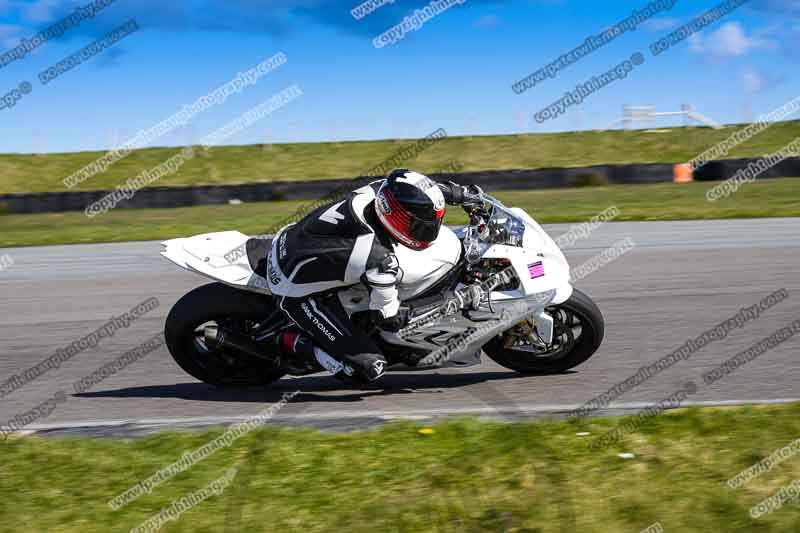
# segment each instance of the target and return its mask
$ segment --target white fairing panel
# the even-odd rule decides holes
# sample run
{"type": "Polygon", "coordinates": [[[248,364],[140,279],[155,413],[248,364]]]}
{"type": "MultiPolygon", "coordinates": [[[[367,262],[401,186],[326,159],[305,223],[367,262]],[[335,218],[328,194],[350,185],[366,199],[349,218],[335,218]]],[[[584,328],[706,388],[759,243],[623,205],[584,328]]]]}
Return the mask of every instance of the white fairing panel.
{"type": "Polygon", "coordinates": [[[267,281],[253,272],[244,247],[249,237],[237,231],[227,231],[169,240],[162,243],[165,248],[160,254],[182,268],[221,282],[255,292],[269,294],[267,281]]]}
{"type": "Polygon", "coordinates": [[[395,246],[395,253],[402,271],[402,278],[398,286],[400,299],[405,300],[420,294],[433,285],[452,269],[460,260],[462,247],[461,242],[453,232],[448,227],[442,227],[438,237],[426,250],[415,251],[403,246],[395,246]]]}
{"type": "MultiPolygon", "coordinates": [[[[492,298],[498,301],[511,300],[549,295],[546,304],[550,305],[563,303],[571,297],[573,289],[570,283],[570,267],[562,251],[544,229],[523,210],[518,208],[509,209],[526,223],[522,247],[499,245],[483,244],[481,248],[481,257],[487,259],[506,259],[510,261],[521,283],[520,289],[510,291],[495,291],[492,298]],[[540,264],[531,271],[531,267],[540,264]]],[[[463,236],[463,229],[458,232],[463,236]]]]}
{"type": "Polygon", "coordinates": [[[555,279],[551,276],[551,285],[555,288],[556,293],[551,303],[556,304],[564,303],[572,296],[573,290],[571,283],[571,271],[568,261],[559,247],[546,231],[526,212],[520,208],[512,208],[511,210],[525,221],[527,226],[524,238],[523,246],[528,249],[541,249],[551,266],[550,272],[556,274],[555,279]]]}

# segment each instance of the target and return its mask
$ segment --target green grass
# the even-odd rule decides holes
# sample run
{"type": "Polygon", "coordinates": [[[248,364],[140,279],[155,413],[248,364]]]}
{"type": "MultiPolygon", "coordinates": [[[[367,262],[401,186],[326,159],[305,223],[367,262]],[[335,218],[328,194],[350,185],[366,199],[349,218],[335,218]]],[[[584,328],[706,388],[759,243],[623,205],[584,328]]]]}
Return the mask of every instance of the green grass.
{"type": "MultiPolygon", "coordinates": [[[[800,216],[800,181],[796,177],[747,183],[732,197],[708,203],[703,195],[714,183],[626,185],[570,189],[511,191],[501,192],[496,195],[508,205],[522,207],[541,223],[583,222],[614,204],[620,209],[618,220],[657,220],[712,219],[800,216]]],[[[248,234],[257,234],[274,229],[309,201],[286,201],[233,205],[147,210],[117,209],[92,219],[79,212],[0,216],[0,247],[12,246],[164,239],[216,231],[236,229],[248,234]]],[[[467,220],[460,209],[451,208],[446,220],[447,224],[461,224],[467,220]]]]}
{"type": "MultiPolygon", "coordinates": [[[[401,164],[423,172],[433,173],[445,169],[454,159],[461,163],[464,171],[524,168],[567,167],[620,163],[668,163],[685,162],[728,137],[743,126],[733,126],[718,130],[703,128],[671,128],[662,133],[639,131],[572,132],[566,133],[455,137],[440,140],[413,159],[401,164]]],[[[168,186],[242,183],[265,181],[346,178],[362,175],[413,142],[409,140],[235,146],[213,148],[208,151],[198,150],[198,155],[175,174],[165,177],[153,185],[168,186]]],[[[65,154],[0,155],[0,193],[58,191],[67,190],[61,180],[102,156],[105,152],[81,152],[65,154]]],[[[155,148],[139,150],[78,186],[76,190],[106,190],[115,188],[142,171],[156,166],[178,152],[179,148],[155,148]]],[[[734,149],[728,157],[754,157],[774,152],[800,136],[800,121],[779,123],[734,149]]]]}
{"type": "Polygon", "coordinates": [[[218,430],[201,433],[164,433],[136,440],[16,437],[2,444],[0,472],[0,531],[112,532],[130,530],[178,498],[208,485],[231,467],[239,472],[227,491],[204,502],[165,527],[165,531],[284,531],[323,532],[421,531],[638,532],[657,521],[669,532],[797,532],[800,514],[797,503],[791,503],[758,520],[750,518],[748,509],[800,477],[800,457],[791,458],[735,491],[726,487],[725,481],[800,436],[800,404],[780,406],[682,410],[649,419],[637,432],[626,435],[619,444],[597,451],[589,451],[588,440],[611,429],[626,419],[554,420],[507,424],[462,419],[437,424],[432,434],[422,435],[412,422],[396,422],[368,432],[335,434],[296,429],[264,429],[246,436],[114,513],[106,501],[222,433],[218,430]],[[620,452],[633,453],[633,460],[617,457],[620,452]],[[591,437],[578,437],[578,432],[591,432],[591,437]]]}

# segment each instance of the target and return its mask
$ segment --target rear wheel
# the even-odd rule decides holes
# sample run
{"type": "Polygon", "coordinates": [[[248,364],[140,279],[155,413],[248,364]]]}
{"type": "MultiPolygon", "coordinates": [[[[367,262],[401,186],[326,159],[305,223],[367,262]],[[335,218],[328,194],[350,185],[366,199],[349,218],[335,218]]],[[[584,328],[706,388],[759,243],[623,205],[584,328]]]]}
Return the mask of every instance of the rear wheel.
{"type": "Polygon", "coordinates": [[[213,283],[196,288],[181,298],[173,307],[167,317],[165,327],[166,344],[173,358],[182,369],[199,380],[212,385],[228,387],[265,385],[282,377],[284,372],[273,367],[269,362],[248,359],[207,344],[204,338],[205,326],[214,325],[246,335],[258,324],[271,314],[280,313],[273,297],[242,291],[220,283],[213,283]]]}
{"type": "Polygon", "coordinates": [[[526,374],[549,374],[562,372],[583,363],[594,354],[602,342],[604,335],[604,320],[598,306],[584,293],[574,288],[572,296],[565,302],[556,306],[550,307],[546,310],[554,318],[554,331],[552,343],[547,345],[540,341],[527,321],[520,323],[493,339],[483,348],[489,357],[502,366],[526,374]]]}

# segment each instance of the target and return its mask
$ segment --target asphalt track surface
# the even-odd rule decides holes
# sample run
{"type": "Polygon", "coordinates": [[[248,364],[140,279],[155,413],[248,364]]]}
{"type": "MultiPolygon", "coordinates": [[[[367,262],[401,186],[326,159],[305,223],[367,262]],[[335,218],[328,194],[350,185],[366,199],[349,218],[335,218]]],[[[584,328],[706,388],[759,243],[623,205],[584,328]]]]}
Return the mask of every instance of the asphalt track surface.
{"type": "MultiPolygon", "coordinates": [[[[395,417],[429,419],[454,414],[475,414],[505,418],[564,413],[601,393],[719,323],[783,287],[790,297],[751,321],[616,399],[603,413],[630,412],[667,397],[692,379],[699,387],[689,403],[717,405],[796,401],[800,396],[800,336],[791,338],[712,386],[704,386],[700,375],[800,317],[800,219],[767,219],[763,220],[609,223],[565,251],[574,268],[619,240],[631,236],[637,247],[575,284],[594,298],[606,317],[606,336],[602,347],[587,363],[567,373],[549,376],[521,376],[486,359],[482,365],[465,369],[388,374],[376,389],[343,391],[336,380],[324,375],[282,380],[271,387],[230,390],[215,389],[184,374],[162,347],[82,394],[74,393],[72,384],[162,330],[167,311],[185,292],[209,280],[179,269],[160,257],[158,242],[0,249],[0,255],[11,254],[15,265],[0,272],[0,382],[36,364],[149,297],[158,297],[160,307],[49,372],[0,399],[0,425],[64,390],[67,399],[48,415],[25,428],[50,433],[135,434],[160,428],[204,426],[243,419],[275,403],[284,392],[301,391],[274,419],[274,423],[310,425],[334,430],[367,427],[395,417]]],[[[553,237],[569,229],[569,224],[546,227],[553,237]]]]}

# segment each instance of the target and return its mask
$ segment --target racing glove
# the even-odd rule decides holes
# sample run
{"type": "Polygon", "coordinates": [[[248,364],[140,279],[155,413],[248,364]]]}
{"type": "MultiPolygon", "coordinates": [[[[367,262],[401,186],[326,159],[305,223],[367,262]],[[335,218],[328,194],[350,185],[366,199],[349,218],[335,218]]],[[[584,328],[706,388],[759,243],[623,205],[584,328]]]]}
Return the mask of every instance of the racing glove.
{"type": "Polygon", "coordinates": [[[483,192],[481,188],[477,185],[461,186],[451,181],[445,183],[441,182],[437,183],[443,194],[445,201],[448,205],[459,205],[467,208],[471,206],[481,205],[481,199],[483,192]]]}
{"type": "Polygon", "coordinates": [[[460,205],[464,204],[466,188],[451,181],[446,182],[437,182],[437,184],[441,190],[445,200],[448,205],[460,205]]]}

